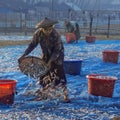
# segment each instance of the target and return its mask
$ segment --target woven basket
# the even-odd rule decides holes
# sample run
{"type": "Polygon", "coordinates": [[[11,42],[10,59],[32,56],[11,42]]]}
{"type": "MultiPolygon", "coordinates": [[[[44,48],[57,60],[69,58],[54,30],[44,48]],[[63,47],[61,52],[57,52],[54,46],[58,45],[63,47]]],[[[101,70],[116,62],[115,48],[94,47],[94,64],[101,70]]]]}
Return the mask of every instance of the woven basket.
{"type": "Polygon", "coordinates": [[[19,61],[19,67],[21,71],[22,72],[26,75],[36,79],[37,77],[37,79],[42,76],[46,74],[48,71],[48,70],[47,66],[43,60],[37,57],[31,56],[26,56],[28,57],[24,57],[21,61],[20,63],[19,61]]]}

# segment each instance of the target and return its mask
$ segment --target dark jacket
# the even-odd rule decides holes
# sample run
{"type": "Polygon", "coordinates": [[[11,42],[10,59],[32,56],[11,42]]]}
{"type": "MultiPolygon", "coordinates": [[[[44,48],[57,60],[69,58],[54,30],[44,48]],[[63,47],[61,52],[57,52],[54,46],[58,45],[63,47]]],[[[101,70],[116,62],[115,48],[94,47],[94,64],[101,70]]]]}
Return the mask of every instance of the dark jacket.
{"type": "Polygon", "coordinates": [[[53,30],[49,36],[47,36],[43,33],[41,29],[39,29],[34,33],[33,38],[27,49],[25,51],[24,55],[28,55],[38,44],[40,44],[42,51],[42,58],[46,63],[50,60],[48,59],[52,59],[52,60],[54,63],[59,65],[63,63],[64,59],[64,49],[62,41],[60,36],[56,30],[54,28],[53,30]]]}
{"type": "Polygon", "coordinates": [[[71,22],[65,22],[66,32],[74,32],[74,27],[71,22]]]}
{"type": "Polygon", "coordinates": [[[78,24],[76,22],[75,24],[75,28],[74,33],[76,36],[76,40],[79,40],[81,36],[80,33],[80,29],[78,24]]]}

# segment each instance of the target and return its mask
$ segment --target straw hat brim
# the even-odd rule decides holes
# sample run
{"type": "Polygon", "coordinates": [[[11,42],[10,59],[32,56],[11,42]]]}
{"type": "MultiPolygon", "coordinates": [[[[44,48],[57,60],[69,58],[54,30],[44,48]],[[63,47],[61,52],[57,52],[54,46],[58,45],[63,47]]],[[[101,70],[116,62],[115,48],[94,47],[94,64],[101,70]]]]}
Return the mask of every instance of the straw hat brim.
{"type": "Polygon", "coordinates": [[[53,20],[46,18],[45,19],[38,23],[35,27],[36,28],[45,28],[53,25],[59,22],[57,20],[53,20]]]}

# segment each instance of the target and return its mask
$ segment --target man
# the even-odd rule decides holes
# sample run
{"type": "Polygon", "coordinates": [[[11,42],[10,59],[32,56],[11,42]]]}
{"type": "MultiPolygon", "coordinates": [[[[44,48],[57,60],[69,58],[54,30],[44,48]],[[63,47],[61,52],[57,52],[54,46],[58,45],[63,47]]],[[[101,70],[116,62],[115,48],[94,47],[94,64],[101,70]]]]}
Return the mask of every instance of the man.
{"type": "Polygon", "coordinates": [[[66,32],[68,32],[73,33],[74,31],[74,25],[72,25],[72,23],[70,21],[66,20],[65,22],[66,32]]]}
{"type": "Polygon", "coordinates": [[[80,32],[79,24],[77,23],[75,23],[75,26],[74,33],[76,36],[76,43],[78,43],[78,41],[80,38],[81,37],[80,32]]]}
{"type": "Polygon", "coordinates": [[[51,87],[51,82],[53,87],[54,85],[54,87],[58,86],[62,86],[63,90],[64,98],[65,102],[70,102],[70,98],[69,100],[68,95],[66,83],[66,78],[63,66],[64,58],[64,49],[62,41],[60,36],[56,30],[54,29],[53,25],[57,23],[57,21],[49,19],[50,18],[46,18],[36,25],[36,27],[38,30],[34,33],[33,38],[27,49],[26,49],[24,53],[18,60],[19,62],[21,61],[23,57],[27,56],[38,44],[40,44],[42,51],[42,57],[41,55],[42,60],[46,63],[49,69],[49,72],[45,75],[41,77],[40,77],[39,81],[43,89],[41,90],[43,91],[51,87]]]}

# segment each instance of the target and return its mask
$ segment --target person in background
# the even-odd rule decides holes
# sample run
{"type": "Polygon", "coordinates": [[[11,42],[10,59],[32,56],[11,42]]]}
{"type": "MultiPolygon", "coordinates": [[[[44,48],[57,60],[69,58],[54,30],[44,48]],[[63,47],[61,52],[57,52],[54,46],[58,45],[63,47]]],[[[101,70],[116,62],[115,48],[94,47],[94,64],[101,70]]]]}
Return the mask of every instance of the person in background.
{"type": "Polygon", "coordinates": [[[66,102],[70,102],[70,100],[68,96],[67,83],[66,77],[65,75],[63,63],[64,61],[64,47],[61,38],[59,34],[54,28],[54,24],[58,23],[58,21],[47,18],[46,18],[40,22],[36,26],[37,30],[35,32],[33,36],[33,38],[31,42],[28,46],[28,47],[25,51],[23,55],[18,59],[18,63],[19,62],[32,51],[39,45],[41,46],[42,54],[41,58],[47,65],[49,69],[48,73],[39,78],[39,82],[42,87],[42,92],[50,87],[52,82],[52,87],[57,87],[62,86],[63,90],[64,100],[66,102]]]}
{"type": "Polygon", "coordinates": [[[74,33],[76,37],[76,43],[78,43],[78,41],[80,38],[81,37],[80,32],[79,24],[77,23],[75,23],[74,33]]]}
{"type": "Polygon", "coordinates": [[[79,24],[77,23],[74,24],[76,25],[71,25],[73,24],[69,21],[65,21],[66,31],[66,32],[70,33],[74,33],[76,39],[75,40],[76,43],[78,43],[78,41],[80,38],[81,37],[80,32],[79,24]]]}
{"type": "Polygon", "coordinates": [[[65,23],[66,32],[68,32],[73,33],[74,31],[74,25],[72,25],[72,23],[70,21],[66,20],[65,23]]]}

